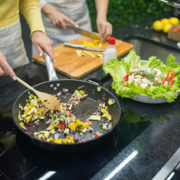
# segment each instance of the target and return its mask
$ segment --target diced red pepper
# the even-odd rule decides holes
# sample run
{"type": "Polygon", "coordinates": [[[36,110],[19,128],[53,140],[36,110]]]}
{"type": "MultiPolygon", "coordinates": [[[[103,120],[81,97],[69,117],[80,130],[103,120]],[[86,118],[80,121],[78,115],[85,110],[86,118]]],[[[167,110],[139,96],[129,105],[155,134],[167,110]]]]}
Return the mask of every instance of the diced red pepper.
{"type": "Polygon", "coordinates": [[[64,123],[60,123],[56,126],[58,126],[58,128],[64,129],[65,128],[65,124],[64,123]]]}
{"type": "Polygon", "coordinates": [[[95,134],[95,138],[97,138],[101,136],[99,134],[95,134]]]}
{"type": "Polygon", "coordinates": [[[169,76],[169,71],[164,79],[162,79],[162,83],[164,86],[165,80],[166,82],[169,76]]]}
{"type": "Polygon", "coordinates": [[[129,86],[127,85],[125,85],[123,86],[129,88],[129,86]]]}
{"type": "Polygon", "coordinates": [[[155,84],[158,84],[158,81],[154,81],[155,84]]]}
{"type": "Polygon", "coordinates": [[[88,119],[86,122],[87,123],[90,125],[91,125],[91,123],[88,119]]]}
{"type": "Polygon", "coordinates": [[[125,80],[123,81],[128,81],[129,77],[129,74],[126,74],[123,79],[125,80]]]}

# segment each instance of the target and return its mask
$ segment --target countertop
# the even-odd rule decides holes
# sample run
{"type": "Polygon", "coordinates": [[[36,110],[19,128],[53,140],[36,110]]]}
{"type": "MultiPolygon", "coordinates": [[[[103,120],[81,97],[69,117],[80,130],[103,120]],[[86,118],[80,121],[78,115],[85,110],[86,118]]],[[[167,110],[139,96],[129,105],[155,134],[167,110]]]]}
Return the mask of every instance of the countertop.
{"type": "MultiPolygon", "coordinates": [[[[151,107],[149,110],[149,105],[135,102],[136,108],[134,111],[138,112],[149,119],[151,123],[148,127],[127,146],[111,161],[95,175],[92,179],[94,180],[101,179],[126,180],[149,180],[153,178],[156,174],[176,151],[180,146],[180,118],[179,113],[180,104],[179,98],[173,103],[165,105],[150,105],[151,107]],[[126,164],[128,158],[132,159],[126,164]]],[[[123,39],[130,35],[137,35],[144,36],[151,39],[162,43],[167,44],[173,48],[177,48],[177,42],[167,39],[167,35],[161,32],[155,32],[152,28],[152,24],[154,20],[158,18],[150,18],[135,24],[130,25],[119,29],[114,35],[118,38],[123,39]]],[[[169,16],[163,15],[158,19],[169,16]]],[[[130,100],[129,103],[133,103],[130,100]]]]}
{"type": "MultiPolygon", "coordinates": [[[[131,109],[144,116],[152,123],[128,145],[115,157],[94,175],[91,179],[94,180],[110,179],[135,180],[151,180],[155,175],[180,146],[180,115],[180,96],[174,103],[163,105],[149,105],[136,102],[130,100],[126,100],[128,105],[136,109],[131,109]],[[127,164],[126,163],[129,156],[131,158],[127,164]]],[[[144,21],[121,28],[114,33],[115,38],[123,39],[129,35],[139,34],[154,40],[160,41],[163,43],[168,44],[172,47],[176,47],[176,42],[169,41],[163,33],[157,33],[152,30],[152,25],[153,17],[144,21]]],[[[17,97],[25,88],[16,82],[12,81],[9,77],[1,77],[0,82],[1,86],[0,91],[1,94],[0,99],[0,118],[7,118],[11,116],[12,105],[17,97]]],[[[15,70],[17,75],[31,84],[36,84],[43,81],[47,81],[48,79],[46,68],[32,61],[31,63],[15,70]],[[40,72],[41,76],[38,76],[40,72]]],[[[105,75],[101,67],[99,69],[81,78],[85,80],[92,78],[96,78],[101,79],[105,75]]],[[[7,122],[6,127],[2,127],[0,120],[0,131],[12,125],[7,122]]],[[[58,74],[59,79],[63,79],[67,77],[59,73],[58,74]]]]}

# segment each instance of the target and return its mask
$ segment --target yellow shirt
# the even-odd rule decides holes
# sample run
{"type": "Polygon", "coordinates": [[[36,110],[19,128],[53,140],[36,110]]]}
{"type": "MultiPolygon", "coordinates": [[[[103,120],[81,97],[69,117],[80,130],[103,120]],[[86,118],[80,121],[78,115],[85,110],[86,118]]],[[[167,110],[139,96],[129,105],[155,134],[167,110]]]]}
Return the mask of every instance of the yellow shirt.
{"type": "Polygon", "coordinates": [[[39,0],[0,0],[0,28],[8,26],[16,22],[19,18],[19,9],[25,18],[28,23],[31,30],[31,33],[38,30],[38,31],[42,31],[45,32],[44,29],[41,17],[41,14],[39,4],[39,0]]]}

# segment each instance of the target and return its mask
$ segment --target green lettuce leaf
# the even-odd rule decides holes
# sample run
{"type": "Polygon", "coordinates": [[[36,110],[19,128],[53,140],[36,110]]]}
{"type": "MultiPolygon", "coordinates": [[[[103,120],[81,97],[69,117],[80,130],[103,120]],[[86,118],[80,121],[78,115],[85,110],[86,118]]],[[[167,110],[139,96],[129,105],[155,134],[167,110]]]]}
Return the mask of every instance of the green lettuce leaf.
{"type": "Polygon", "coordinates": [[[140,57],[141,56],[136,55],[135,51],[131,50],[127,56],[123,58],[119,61],[118,59],[112,59],[108,61],[106,65],[103,65],[103,69],[106,74],[110,74],[111,75],[113,79],[112,88],[115,90],[116,94],[126,98],[133,97],[131,96],[136,97],[137,94],[141,94],[149,96],[152,98],[164,97],[166,98],[168,102],[174,102],[177,97],[177,92],[180,88],[180,65],[175,60],[175,58],[171,53],[167,58],[166,66],[161,60],[154,56],[149,57],[147,61],[142,61],[140,57]],[[162,85],[155,87],[149,87],[143,88],[140,86],[136,86],[133,80],[131,83],[126,83],[126,87],[123,79],[125,75],[129,73],[130,72],[132,67],[133,67],[137,66],[145,68],[149,68],[152,70],[155,68],[160,70],[164,75],[165,77],[168,72],[170,73],[172,70],[175,72],[175,76],[173,84],[173,86],[168,86],[162,85]]]}

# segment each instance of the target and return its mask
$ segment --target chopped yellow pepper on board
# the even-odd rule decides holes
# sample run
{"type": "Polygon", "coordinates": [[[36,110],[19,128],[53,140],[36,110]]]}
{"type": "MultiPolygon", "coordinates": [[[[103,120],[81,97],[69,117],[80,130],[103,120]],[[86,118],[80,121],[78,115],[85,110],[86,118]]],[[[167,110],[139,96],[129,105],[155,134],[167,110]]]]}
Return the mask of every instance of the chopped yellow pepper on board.
{"type": "Polygon", "coordinates": [[[90,42],[88,41],[83,41],[82,44],[83,45],[87,47],[96,48],[102,48],[102,43],[100,41],[96,40],[90,42]]]}

